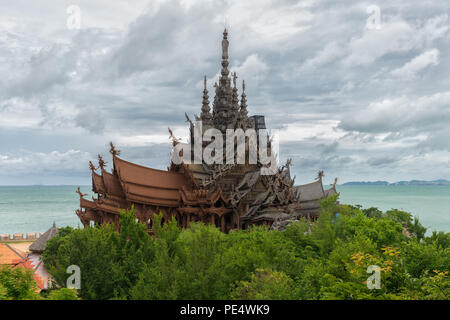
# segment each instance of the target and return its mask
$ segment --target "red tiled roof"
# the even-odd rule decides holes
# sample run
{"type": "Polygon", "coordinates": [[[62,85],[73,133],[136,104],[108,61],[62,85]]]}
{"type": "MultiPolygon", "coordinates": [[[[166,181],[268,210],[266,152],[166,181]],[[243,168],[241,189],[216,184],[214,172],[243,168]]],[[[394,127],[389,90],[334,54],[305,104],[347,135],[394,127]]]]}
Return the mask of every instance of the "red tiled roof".
{"type": "Polygon", "coordinates": [[[16,265],[13,268],[19,267],[30,270],[33,272],[33,277],[37,284],[39,289],[36,291],[40,291],[45,288],[45,285],[43,280],[39,276],[36,271],[36,270],[39,266],[40,265],[34,266],[33,267],[32,261],[29,259],[25,259],[27,260],[18,260],[16,265]]]}
{"type": "Polygon", "coordinates": [[[12,265],[16,263],[21,260],[25,260],[27,255],[23,252],[17,249],[12,248],[11,246],[5,243],[1,243],[0,246],[0,265],[12,265]]]}
{"type": "Polygon", "coordinates": [[[5,243],[0,243],[0,265],[7,265],[13,268],[19,267],[33,271],[33,276],[38,286],[37,292],[45,288],[45,283],[37,273],[36,270],[39,266],[39,264],[34,266],[31,260],[27,257],[25,253],[20,250],[13,248],[9,245],[5,243]]]}

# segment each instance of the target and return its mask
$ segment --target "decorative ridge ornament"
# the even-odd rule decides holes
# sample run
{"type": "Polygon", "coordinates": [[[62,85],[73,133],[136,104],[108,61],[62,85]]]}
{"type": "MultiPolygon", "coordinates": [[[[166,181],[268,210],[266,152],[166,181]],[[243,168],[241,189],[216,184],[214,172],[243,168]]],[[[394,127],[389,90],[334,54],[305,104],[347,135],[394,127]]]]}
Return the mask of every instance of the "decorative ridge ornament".
{"type": "Polygon", "coordinates": [[[79,194],[81,200],[84,196],[88,195],[83,193],[82,193],[80,189],[80,187],[78,187],[76,191],[77,194],[79,194]]]}
{"type": "Polygon", "coordinates": [[[105,170],[104,169],[106,166],[107,162],[105,162],[100,154],[98,154],[98,158],[99,168],[101,168],[101,170],[105,170]]]}
{"type": "Polygon", "coordinates": [[[111,141],[110,143],[110,152],[113,156],[117,156],[120,155],[120,150],[116,150],[116,149],[113,143],[111,141]]]}
{"type": "Polygon", "coordinates": [[[93,165],[92,161],[89,161],[89,167],[92,172],[96,171],[98,168],[97,168],[93,165]]]}

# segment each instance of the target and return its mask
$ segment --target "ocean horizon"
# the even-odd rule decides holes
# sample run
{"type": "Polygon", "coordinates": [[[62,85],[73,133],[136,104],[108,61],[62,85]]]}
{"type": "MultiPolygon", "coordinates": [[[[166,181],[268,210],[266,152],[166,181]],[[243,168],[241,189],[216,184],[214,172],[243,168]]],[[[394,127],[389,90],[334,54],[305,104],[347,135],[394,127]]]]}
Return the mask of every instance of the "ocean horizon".
{"type": "MultiPolygon", "coordinates": [[[[77,227],[83,227],[75,213],[79,206],[79,197],[75,192],[78,186],[72,185],[35,185],[33,186],[0,186],[0,234],[29,233],[46,231],[55,222],[58,227],[68,226],[77,227]]],[[[348,186],[338,185],[337,190],[340,194],[339,201],[343,204],[361,205],[363,208],[376,207],[384,211],[391,209],[397,209],[407,211],[418,217],[421,223],[428,229],[427,235],[434,231],[441,231],[450,232],[450,186],[444,186],[348,186]]],[[[81,186],[81,191],[88,194],[88,200],[92,195],[91,186],[81,186]]]]}

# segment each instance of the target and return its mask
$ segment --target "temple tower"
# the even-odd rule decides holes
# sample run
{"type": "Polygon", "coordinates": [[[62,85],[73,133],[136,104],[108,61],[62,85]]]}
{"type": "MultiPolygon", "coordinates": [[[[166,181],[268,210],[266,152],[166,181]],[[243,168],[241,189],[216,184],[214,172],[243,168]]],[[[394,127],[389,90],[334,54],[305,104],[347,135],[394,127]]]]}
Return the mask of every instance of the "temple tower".
{"type": "Polygon", "coordinates": [[[239,116],[241,128],[245,129],[244,130],[248,128],[248,118],[247,103],[245,91],[245,81],[243,81],[242,84],[242,91],[240,108],[239,112],[239,116]]]}
{"type": "Polygon", "coordinates": [[[240,112],[239,114],[240,109],[239,102],[237,85],[236,84],[237,76],[236,72],[234,72],[233,76],[233,80],[232,99],[232,107],[234,118],[234,122],[237,127],[239,126],[240,120],[240,112]]]}
{"type": "Polygon", "coordinates": [[[229,64],[228,59],[228,49],[229,45],[228,38],[228,33],[225,28],[223,35],[222,46],[222,68],[218,86],[216,88],[216,93],[214,105],[213,118],[213,123],[215,127],[225,133],[227,128],[235,128],[236,115],[233,109],[233,91],[231,87],[231,81],[228,68],[229,64]]]}
{"type": "Polygon", "coordinates": [[[203,96],[201,112],[200,117],[202,121],[203,125],[204,128],[213,126],[212,125],[212,116],[210,111],[211,109],[209,103],[209,98],[207,88],[207,79],[205,75],[204,80],[204,85],[203,96]]]}

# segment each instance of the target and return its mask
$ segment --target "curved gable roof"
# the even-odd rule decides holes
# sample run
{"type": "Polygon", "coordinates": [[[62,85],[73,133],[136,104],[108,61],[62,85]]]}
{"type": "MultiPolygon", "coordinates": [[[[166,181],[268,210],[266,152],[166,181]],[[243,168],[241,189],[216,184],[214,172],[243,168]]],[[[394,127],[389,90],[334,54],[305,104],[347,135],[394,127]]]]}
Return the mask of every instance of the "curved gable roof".
{"type": "Polygon", "coordinates": [[[103,194],[107,192],[106,191],[103,180],[102,176],[98,174],[94,171],[92,171],[92,176],[93,190],[95,193],[99,193],[103,194]]]}
{"type": "Polygon", "coordinates": [[[110,173],[104,170],[102,170],[102,175],[103,183],[105,190],[107,194],[122,198],[125,197],[122,187],[119,180],[118,181],[117,177],[110,173]]]}
{"type": "Polygon", "coordinates": [[[183,187],[191,190],[189,181],[184,174],[176,172],[159,170],[142,166],[126,161],[116,156],[113,159],[114,163],[114,167],[118,175],[127,199],[132,202],[136,202],[140,203],[175,207],[178,206],[180,197],[179,192],[183,187]]]}
{"type": "Polygon", "coordinates": [[[307,184],[303,185],[295,186],[298,201],[302,202],[306,201],[317,200],[323,198],[325,195],[322,184],[321,180],[319,180],[312,183],[307,184]]]}

